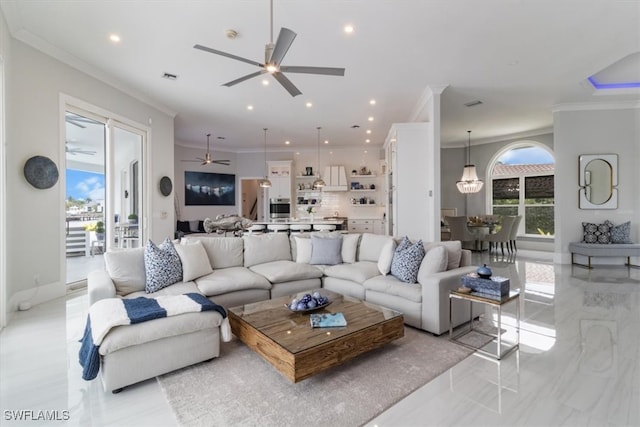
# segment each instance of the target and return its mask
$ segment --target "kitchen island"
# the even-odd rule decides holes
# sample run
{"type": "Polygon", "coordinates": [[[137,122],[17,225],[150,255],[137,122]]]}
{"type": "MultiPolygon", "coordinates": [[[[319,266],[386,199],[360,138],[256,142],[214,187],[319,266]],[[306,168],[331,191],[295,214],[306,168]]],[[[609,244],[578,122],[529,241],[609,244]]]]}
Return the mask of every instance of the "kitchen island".
{"type": "Polygon", "coordinates": [[[267,226],[272,225],[286,225],[290,226],[295,225],[309,225],[313,226],[322,225],[336,225],[336,231],[347,232],[347,219],[342,217],[332,218],[312,218],[304,217],[302,218],[286,218],[274,219],[266,221],[253,221],[253,225],[263,225],[267,226]]]}

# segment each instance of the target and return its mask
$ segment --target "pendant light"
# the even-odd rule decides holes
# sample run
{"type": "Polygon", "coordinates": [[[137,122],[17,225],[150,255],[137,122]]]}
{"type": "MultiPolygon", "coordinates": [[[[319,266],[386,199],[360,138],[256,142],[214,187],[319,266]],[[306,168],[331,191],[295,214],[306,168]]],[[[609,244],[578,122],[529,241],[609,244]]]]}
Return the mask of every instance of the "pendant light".
{"type": "Polygon", "coordinates": [[[471,131],[469,129],[468,134],[467,164],[464,167],[462,176],[460,180],[456,182],[457,187],[460,192],[464,194],[477,193],[482,189],[483,185],[483,181],[479,180],[477,176],[476,169],[475,165],[471,164],[470,157],[470,149],[471,145],[470,138],[471,131]]]}
{"type": "Polygon", "coordinates": [[[320,131],[321,127],[317,127],[317,166],[318,174],[317,172],[318,177],[313,183],[313,188],[316,189],[320,189],[326,185],[325,181],[321,179],[320,168],[320,131]]]}
{"type": "Polygon", "coordinates": [[[266,150],[267,142],[267,132],[268,128],[263,128],[264,134],[264,179],[260,180],[259,184],[261,188],[270,188],[272,185],[271,181],[268,178],[267,173],[268,169],[267,162],[266,150]]]}

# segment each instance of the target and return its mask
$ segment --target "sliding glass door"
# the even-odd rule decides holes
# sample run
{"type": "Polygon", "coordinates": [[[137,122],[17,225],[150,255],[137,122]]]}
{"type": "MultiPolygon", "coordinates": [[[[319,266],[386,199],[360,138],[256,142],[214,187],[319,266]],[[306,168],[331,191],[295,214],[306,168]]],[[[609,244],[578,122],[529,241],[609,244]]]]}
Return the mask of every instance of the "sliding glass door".
{"type": "Polygon", "coordinates": [[[145,210],[144,195],[145,181],[143,172],[146,131],[101,114],[67,106],[65,115],[66,189],[65,205],[66,267],[67,284],[83,283],[90,271],[105,267],[102,255],[105,251],[139,247],[145,234],[145,210]]]}

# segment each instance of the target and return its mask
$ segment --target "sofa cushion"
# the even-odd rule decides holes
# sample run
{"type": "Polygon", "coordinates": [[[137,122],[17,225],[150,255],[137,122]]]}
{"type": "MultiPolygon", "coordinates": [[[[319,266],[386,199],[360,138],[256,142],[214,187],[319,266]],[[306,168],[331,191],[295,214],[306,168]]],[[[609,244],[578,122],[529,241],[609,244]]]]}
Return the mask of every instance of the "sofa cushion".
{"type": "Polygon", "coordinates": [[[199,240],[202,244],[208,256],[211,267],[214,269],[233,267],[238,267],[243,265],[243,255],[244,243],[242,238],[238,237],[219,237],[200,236],[196,237],[186,237],[182,239],[188,243],[192,243],[199,240]]]}
{"type": "Polygon", "coordinates": [[[380,275],[380,273],[376,262],[364,261],[359,261],[352,264],[340,264],[327,267],[324,270],[324,274],[329,277],[333,277],[341,279],[348,280],[361,284],[367,280],[375,276],[380,275]]]}
{"type": "Polygon", "coordinates": [[[418,282],[423,283],[425,282],[427,277],[433,274],[445,271],[447,270],[447,262],[448,264],[447,252],[444,246],[437,246],[431,247],[425,255],[420,265],[417,278],[418,282]]]}
{"type": "Polygon", "coordinates": [[[610,230],[611,243],[620,243],[629,244],[633,243],[630,236],[631,232],[631,225],[630,220],[624,223],[616,226],[612,226],[610,230]]]}
{"type": "Polygon", "coordinates": [[[144,250],[144,261],[146,280],[145,287],[146,293],[152,293],[178,282],[182,280],[183,274],[181,262],[178,254],[171,240],[167,238],[159,245],[155,245],[150,239],[147,243],[144,250]]]}
{"type": "Polygon", "coordinates": [[[187,282],[208,274],[213,271],[207,254],[200,240],[198,240],[192,243],[184,242],[175,246],[175,248],[181,260],[183,272],[183,281],[187,282]]]}
{"type": "Polygon", "coordinates": [[[295,242],[295,261],[298,263],[304,263],[308,264],[310,262],[312,250],[311,239],[308,237],[305,238],[297,236],[294,236],[293,238],[295,242]]]}
{"type": "MultiPolygon", "coordinates": [[[[379,235],[368,233],[363,233],[360,240],[358,257],[358,261],[367,261],[378,262],[383,249],[390,241],[394,241],[391,236],[379,235]]],[[[393,249],[391,252],[391,257],[393,254],[393,249]]]]}
{"type": "Polygon", "coordinates": [[[270,289],[271,285],[266,278],[243,267],[229,267],[222,269],[217,269],[208,275],[198,278],[195,282],[199,290],[208,297],[240,290],[253,289],[270,289]]]}
{"type": "Polygon", "coordinates": [[[446,249],[447,253],[447,270],[457,269],[460,265],[462,257],[462,246],[460,241],[444,241],[442,242],[436,242],[430,243],[425,245],[425,250],[427,253],[433,247],[438,246],[442,246],[446,249]]]}
{"type": "Polygon", "coordinates": [[[122,296],[127,295],[133,292],[144,291],[146,281],[144,257],[144,247],[138,248],[104,252],[104,258],[106,270],[115,286],[117,295],[122,296]]]}
{"type": "Polygon", "coordinates": [[[145,290],[140,291],[129,294],[123,297],[127,299],[141,297],[145,297],[154,298],[158,296],[180,295],[187,293],[202,293],[198,288],[195,282],[191,281],[187,282],[180,281],[170,286],[163,288],[152,294],[148,294],[145,290]]]}
{"type": "Polygon", "coordinates": [[[421,285],[413,283],[406,283],[393,276],[389,275],[387,276],[376,276],[365,281],[363,285],[365,289],[396,296],[415,302],[420,303],[422,299],[421,285]]]}
{"type": "Polygon", "coordinates": [[[343,239],[341,234],[336,233],[336,237],[332,238],[325,238],[314,235],[311,236],[311,255],[310,264],[319,265],[333,265],[342,263],[342,254],[341,256],[343,239]]]}
{"type": "Polygon", "coordinates": [[[268,233],[260,235],[244,235],[244,266],[249,267],[256,265],[274,261],[287,260],[291,261],[291,256],[289,238],[286,233],[268,233]]]}
{"type": "Polygon", "coordinates": [[[396,245],[395,239],[391,238],[382,248],[377,264],[379,272],[383,275],[386,275],[390,273],[392,262],[395,251],[396,245]]]}
{"type": "Polygon", "coordinates": [[[421,239],[418,242],[412,243],[407,236],[405,236],[394,252],[390,273],[403,282],[410,283],[416,283],[419,269],[425,255],[425,251],[421,239]]]}
{"type": "Polygon", "coordinates": [[[271,283],[280,283],[299,280],[319,278],[322,276],[322,270],[308,264],[299,263],[285,260],[271,262],[250,266],[250,270],[264,277],[271,283]]]}
{"type": "Polygon", "coordinates": [[[361,234],[357,233],[352,234],[342,234],[342,249],[341,253],[342,257],[342,262],[347,263],[352,263],[356,262],[356,259],[358,244],[360,240],[361,234]]]}

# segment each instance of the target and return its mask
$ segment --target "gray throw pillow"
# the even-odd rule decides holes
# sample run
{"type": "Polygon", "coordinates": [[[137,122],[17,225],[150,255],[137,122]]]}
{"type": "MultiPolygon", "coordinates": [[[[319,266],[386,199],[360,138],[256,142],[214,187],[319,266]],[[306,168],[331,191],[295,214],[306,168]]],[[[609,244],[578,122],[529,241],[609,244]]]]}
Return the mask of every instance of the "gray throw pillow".
{"type": "Polygon", "coordinates": [[[178,253],[170,240],[167,238],[157,247],[150,239],[146,244],[144,254],[144,259],[146,279],[145,289],[147,293],[152,293],[182,280],[183,273],[182,266],[178,253]]]}
{"type": "Polygon", "coordinates": [[[630,239],[631,230],[631,225],[630,220],[624,223],[616,226],[612,226],[610,230],[610,235],[611,243],[619,243],[630,244],[634,242],[630,239]]]}
{"type": "Polygon", "coordinates": [[[323,238],[312,235],[311,238],[311,255],[310,264],[315,265],[333,265],[342,263],[342,236],[335,238],[323,238]]]}

